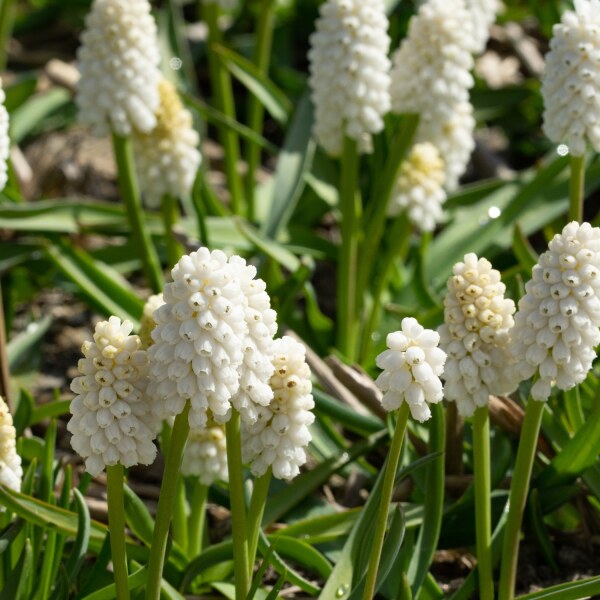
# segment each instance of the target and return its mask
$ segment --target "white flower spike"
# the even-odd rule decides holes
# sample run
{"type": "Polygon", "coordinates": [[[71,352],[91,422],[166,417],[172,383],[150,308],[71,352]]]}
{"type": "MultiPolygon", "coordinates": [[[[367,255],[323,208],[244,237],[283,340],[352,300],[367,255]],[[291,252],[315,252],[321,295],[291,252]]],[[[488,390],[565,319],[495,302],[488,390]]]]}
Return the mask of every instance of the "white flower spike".
{"type": "Polygon", "coordinates": [[[179,198],[187,196],[191,191],[201,160],[199,149],[199,136],[193,125],[192,115],[182,104],[175,88],[171,83],[164,79],[159,83],[160,104],[156,116],[156,127],[146,134],[134,130],[132,138],[141,191],[148,206],[154,208],[159,207],[162,197],[167,194],[179,198]]]}
{"type": "Polygon", "coordinates": [[[2,397],[0,397],[0,483],[13,491],[20,491],[23,472],[21,462],[21,458],[16,451],[16,432],[13,424],[13,420],[6,403],[2,397]]]}
{"type": "Polygon", "coordinates": [[[211,422],[206,428],[195,428],[191,429],[183,455],[181,469],[182,474],[187,477],[196,477],[204,485],[208,486],[217,481],[228,481],[228,476],[226,438],[224,426],[211,422]]]}
{"type": "Polygon", "coordinates": [[[565,142],[573,156],[581,156],[585,153],[586,141],[590,142],[596,152],[600,152],[600,0],[574,0],[575,11],[565,11],[560,23],[554,26],[549,52],[546,56],[545,70],[542,82],[542,93],[545,105],[543,129],[548,138],[555,143],[565,142]]]}
{"type": "Polygon", "coordinates": [[[440,379],[446,358],[445,352],[438,347],[440,335],[432,330],[425,329],[413,318],[403,318],[401,325],[401,330],[388,334],[386,342],[389,348],[376,357],[376,365],[383,370],[375,382],[383,393],[382,404],[387,411],[397,410],[404,402],[408,403],[412,417],[421,422],[428,420],[432,415],[427,403],[439,403],[443,397],[443,387],[440,379]]]}
{"type": "Polygon", "coordinates": [[[154,461],[157,452],[153,442],[157,424],[145,395],[147,380],[147,356],[137,335],[130,335],[133,327],[132,323],[113,316],[107,321],[99,322],[96,326],[92,342],[85,342],[82,347],[84,358],[79,360],[78,369],[83,374],[72,381],[71,389],[76,395],[70,406],[72,416],[66,428],[72,433],[71,444],[74,450],[85,459],[86,470],[93,476],[100,474],[106,466],[121,464],[127,468],[137,464],[148,465],[154,461]]]}
{"type": "Polygon", "coordinates": [[[372,135],[383,130],[383,116],[390,110],[388,53],[390,41],[387,31],[388,23],[383,0],[328,0],[320,7],[320,16],[316,23],[316,32],[310,37],[311,47],[309,54],[311,95],[315,108],[315,134],[319,143],[332,157],[341,155],[345,135],[355,140],[361,153],[370,153],[372,149],[372,135]]]}
{"type": "Polygon", "coordinates": [[[81,45],[78,51],[78,64],[81,76],[77,86],[76,101],[81,122],[90,126],[95,135],[102,136],[112,132],[124,136],[129,135],[133,129],[147,133],[155,127],[159,100],[158,86],[160,78],[158,66],[160,60],[155,22],[151,14],[151,8],[148,0],[94,0],[91,11],[86,18],[86,28],[81,37],[81,45]]]}
{"type": "Polygon", "coordinates": [[[242,423],[242,452],[244,462],[249,463],[253,474],[261,477],[271,465],[274,478],[289,480],[298,475],[299,469],[307,460],[305,449],[311,439],[309,427],[314,421],[312,410],[314,406],[309,368],[305,361],[305,347],[288,335],[274,341],[274,373],[269,383],[275,395],[269,406],[259,408],[258,420],[253,424],[242,423]]]}
{"type": "Polygon", "coordinates": [[[591,368],[592,362],[596,356],[595,348],[600,342],[600,228],[583,223],[572,222],[565,226],[561,234],[556,234],[532,271],[532,279],[525,284],[526,293],[519,302],[519,309],[515,317],[513,353],[516,361],[516,371],[521,381],[533,376],[537,379],[531,390],[532,397],[539,401],[547,401],[554,383],[559,389],[567,390],[582,382],[591,368]]]}
{"type": "Polygon", "coordinates": [[[0,191],[2,191],[6,185],[8,178],[8,163],[10,152],[9,125],[9,116],[4,104],[5,100],[5,94],[2,88],[2,81],[0,78],[0,191]]]}
{"type": "Polygon", "coordinates": [[[476,407],[488,405],[490,394],[505,394],[513,391],[517,384],[507,376],[510,355],[508,351],[515,307],[513,300],[504,298],[505,286],[500,280],[500,273],[485,259],[471,253],[464,256],[464,261],[454,265],[453,272],[447,283],[447,294],[444,301],[444,323],[439,329],[441,346],[447,354],[443,375],[445,381],[444,392],[446,399],[457,403],[458,412],[465,417],[472,416],[476,407]]]}
{"type": "Polygon", "coordinates": [[[151,334],[156,325],[154,318],[154,312],[165,303],[162,292],[158,294],[151,295],[144,304],[142,316],[140,322],[139,336],[142,344],[142,349],[147,350],[153,343],[151,334]]]}

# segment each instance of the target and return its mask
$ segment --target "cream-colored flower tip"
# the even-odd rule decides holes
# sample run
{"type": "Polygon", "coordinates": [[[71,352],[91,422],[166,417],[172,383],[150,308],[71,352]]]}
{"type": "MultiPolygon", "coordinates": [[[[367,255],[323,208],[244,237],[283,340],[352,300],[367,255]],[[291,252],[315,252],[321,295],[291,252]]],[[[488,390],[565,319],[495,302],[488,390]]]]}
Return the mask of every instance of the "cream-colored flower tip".
{"type": "Polygon", "coordinates": [[[81,122],[90,126],[96,135],[105,135],[112,131],[120,135],[129,135],[133,128],[146,133],[156,126],[155,114],[159,105],[158,85],[160,80],[159,65],[159,53],[155,23],[148,0],[94,0],[91,11],[86,18],[86,28],[81,37],[81,45],[78,51],[78,64],[81,76],[77,86],[76,101],[81,122]]]}
{"type": "Polygon", "coordinates": [[[162,292],[158,294],[151,295],[144,304],[142,316],[140,320],[140,324],[139,335],[142,349],[146,350],[154,343],[151,336],[152,331],[156,325],[154,318],[154,312],[165,303],[162,292]]]}
{"type": "Polygon", "coordinates": [[[432,416],[427,403],[439,403],[443,397],[443,387],[440,379],[446,358],[445,352],[438,347],[440,337],[437,332],[423,328],[414,318],[403,318],[401,325],[401,330],[388,334],[386,341],[388,349],[377,356],[376,365],[383,370],[375,382],[384,394],[381,402],[387,411],[397,410],[403,402],[407,402],[413,418],[421,422],[428,420],[432,416]]]}
{"type": "Polygon", "coordinates": [[[456,402],[459,413],[466,417],[471,416],[477,406],[487,406],[490,394],[503,394],[512,392],[517,385],[507,376],[509,359],[508,348],[515,309],[514,301],[504,298],[505,286],[500,280],[500,273],[485,259],[471,253],[464,256],[464,261],[454,265],[453,272],[447,283],[447,294],[444,301],[444,323],[439,329],[441,346],[447,354],[443,375],[445,382],[444,392],[446,399],[456,402]]]}
{"type": "Polygon", "coordinates": [[[163,196],[167,194],[178,198],[186,196],[190,193],[201,161],[201,155],[199,151],[199,136],[193,125],[192,115],[183,105],[175,88],[171,83],[164,79],[159,83],[160,104],[156,116],[156,127],[147,133],[133,132],[133,139],[136,163],[140,184],[146,203],[151,207],[159,207],[163,196]]]}
{"type": "Polygon", "coordinates": [[[153,313],[157,324],[152,333],[154,343],[149,349],[150,373],[156,398],[152,409],[161,420],[183,412],[187,399],[191,404],[189,422],[191,427],[206,427],[209,415],[218,422],[225,422],[230,418],[231,398],[239,389],[239,369],[244,360],[244,344],[249,332],[244,313],[248,302],[242,290],[238,271],[222,251],[202,248],[188,255],[183,256],[172,270],[173,281],[166,284],[163,293],[165,303],[153,313]]]}
{"type": "Polygon", "coordinates": [[[274,337],[277,331],[276,313],[270,306],[270,298],[266,290],[265,281],[256,278],[256,269],[238,256],[234,256],[229,260],[237,272],[237,276],[248,304],[245,307],[245,318],[248,328],[248,333],[243,345],[244,359],[239,369],[240,375],[240,386],[238,391],[232,398],[233,407],[240,412],[242,420],[251,424],[258,420],[258,406],[268,406],[274,397],[269,381],[274,371],[274,367],[272,362],[274,337]]]}
{"type": "Polygon", "coordinates": [[[383,117],[390,109],[388,52],[390,41],[387,31],[388,23],[383,0],[328,0],[320,7],[320,16],[316,23],[316,30],[310,38],[311,48],[309,52],[311,96],[315,107],[315,117],[314,132],[319,143],[330,155],[338,156],[342,153],[344,135],[356,141],[360,152],[369,154],[372,150],[372,135],[383,130],[383,117]]]}
{"type": "Polygon", "coordinates": [[[422,231],[432,231],[440,221],[442,217],[442,206],[446,198],[446,194],[443,188],[445,178],[444,163],[437,148],[428,142],[417,144],[413,147],[409,156],[402,164],[395,190],[388,207],[388,215],[395,216],[404,210],[407,210],[410,221],[422,231]]]}
{"type": "Polygon", "coordinates": [[[538,376],[530,392],[535,400],[543,401],[549,398],[552,384],[563,390],[570,389],[584,380],[596,355],[594,349],[600,342],[600,228],[584,223],[571,222],[550,242],[548,250],[541,255],[532,272],[532,278],[525,286],[526,293],[519,302],[519,309],[515,317],[513,353],[515,357],[517,373],[521,380],[538,376]]]}
{"type": "Polygon", "coordinates": [[[93,341],[84,342],[82,349],[85,358],[79,360],[78,369],[82,375],[72,380],[71,389],[76,395],[69,406],[72,416],[66,428],[72,433],[71,444],[74,450],[85,459],[86,470],[95,477],[107,466],[121,464],[126,467],[138,464],[147,465],[155,461],[156,451],[153,441],[157,424],[145,395],[148,366],[147,353],[140,349],[141,343],[138,335],[130,335],[133,327],[131,322],[112,316],[109,320],[100,322],[96,325],[93,341]]]}
{"type": "Polygon", "coordinates": [[[563,142],[567,144],[572,155],[582,156],[585,152],[587,138],[595,150],[600,153],[600,0],[575,0],[575,11],[565,12],[560,23],[554,26],[542,82],[542,93],[545,105],[543,129],[548,138],[555,143],[563,142]]]}
{"type": "Polygon", "coordinates": [[[6,403],[2,397],[0,397],[0,483],[12,490],[16,491],[20,491],[23,472],[21,464],[21,458],[16,451],[16,432],[13,424],[13,420],[6,403]]]}
{"type": "Polygon", "coordinates": [[[201,483],[208,486],[217,481],[228,481],[227,451],[225,430],[223,425],[213,423],[205,428],[191,428],[182,459],[181,471],[184,476],[198,478],[201,483]]]}
{"type": "Polygon", "coordinates": [[[249,463],[252,473],[256,476],[262,476],[271,466],[274,478],[290,480],[299,474],[299,469],[307,460],[305,449],[312,438],[308,427],[314,422],[312,389],[310,369],[305,361],[306,348],[288,335],[274,341],[273,347],[274,355],[273,361],[274,369],[270,382],[274,395],[272,402],[268,407],[259,407],[258,419],[254,424],[242,423],[242,451],[244,463],[249,463]]]}
{"type": "Polygon", "coordinates": [[[8,163],[10,151],[9,126],[9,116],[4,104],[5,100],[5,94],[2,88],[2,81],[0,78],[0,191],[2,191],[6,185],[8,178],[8,163]]]}
{"type": "Polygon", "coordinates": [[[487,44],[490,26],[495,22],[497,14],[500,9],[500,2],[497,0],[466,0],[467,8],[470,14],[473,28],[472,35],[472,53],[479,54],[484,50],[487,44]]]}

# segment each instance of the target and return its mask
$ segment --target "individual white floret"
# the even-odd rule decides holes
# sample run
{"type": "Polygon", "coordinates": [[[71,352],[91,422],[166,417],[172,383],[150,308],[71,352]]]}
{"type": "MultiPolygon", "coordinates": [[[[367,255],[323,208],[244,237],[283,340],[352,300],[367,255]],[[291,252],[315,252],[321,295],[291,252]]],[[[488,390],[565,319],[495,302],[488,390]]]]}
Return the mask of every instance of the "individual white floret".
{"type": "Polygon", "coordinates": [[[574,0],[575,11],[567,11],[563,14],[561,22],[554,26],[542,82],[542,93],[545,105],[543,129],[548,138],[555,143],[563,142],[567,144],[572,155],[579,156],[585,154],[586,140],[590,142],[596,151],[600,153],[600,0],[574,0]]]}
{"type": "Polygon", "coordinates": [[[548,250],[541,255],[532,272],[532,279],[525,284],[526,294],[521,298],[515,320],[512,350],[516,360],[516,370],[521,381],[533,376],[536,380],[531,392],[533,398],[540,401],[547,400],[554,384],[562,390],[568,390],[584,380],[596,355],[594,348],[600,343],[600,228],[593,227],[588,223],[571,222],[551,240],[548,250]]]}
{"type": "Polygon", "coordinates": [[[298,475],[299,469],[307,460],[305,449],[312,438],[308,427],[314,422],[312,388],[309,368],[305,361],[305,347],[288,335],[274,341],[274,371],[270,383],[274,396],[270,406],[258,406],[258,419],[254,424],[242,423],[242,452],[244,462],[249,463],[252,473],[256,476],[262,476],[271,466],[274,478],[289,480],[298,475]]]}
{"type": "Polygon", "coordinates": [[[382,404],[387,411],[397,410],[403,402],[408,403],[412,417],[421,422],[428,420],[432,416],[427,403],[439,403],[443,397],[443,387],[440,379],[446,358],[445,352],[438,347],[440,337],[437,332],[423,328],[414,318],[403,318],[401,325],[401,330],[388,334],[386,341],[388,349],[377,356],[376,365],[383,370],[375,382],[383,393],[382,404]]]}
{"type": "Polygon", "coordinates": [[[6,185],[8,178],[8,163],[10,151],[9,126],[9,116],[4,104],[5,100],[5,94],[2,88],[2,81],[0,78],[0,191],[2,191],[6,185]]]}
{"type": "Polygon", "coordinates": [[[139,335],[142,346],[142,349],[147,350],[153,343],[151,333],[156,325],[154,318],[154,312],[165,303],[162,292],[158,294],[151,295],[144,305],[142,316],[140,320],[140,324],[139,335]]]}
{"type": "Polygon", "coordinates": [[[226,438],[224,426],[214,423],[209,423],[207,428],[195,428],[191,429],[183,455],[181,469],[182,474],[187,477],[196,477],[204,485],[208,486],[217,481],[228,481],[227,454],[226,438]]]}
{"type": "Polygon", "coordinates": [[[135,154],[135,159],[141,191],[148,206],[155,208],[159,206],[163,195],[169,195],[179,198],[187,196],[191,191],[201,160],[199,149],[199,136],[193,125],[192,115],[182,104],[175,87],[164,78],[159,84],[160,105],[156,114],[156,127],[147,133],[134,131],[132,136],[135,154]]]}
{"type": "Polygon", "coordinates": [[[514,321],[515,304],[511,299],[504,298],[505,286],[500,279],[500,273],[485,259],[471,253],[464,256],[464,261],[454,265],[453,272],[447,283],[447,292],[444,302],[444,323],[439,329],[441,346],[447,354],[443,375],[445,382],[444,391],[446,399],[457,402],[458,412],[464,417],[472,416],[476,407],[488,405],[489,394],[505,394],[513,391],[517,382],[510,379],[508,344],[514,321]]]}
{"type": "Polygon", "coordinates": [[[403,210],[407,210],[410,221],[422,231],[432,231],[442,218],[442,206],[446,198],[446,194],[443,187],[445,178],[444,163],[436,147],[427,142],[414,145],[408,158],[403,162],[395,189],[388,208],[388,215],[396,216],[403,210]]]}
{"type": "Polygon", "coordinates": [[[153,441],[157,424],[145,395],[147,380],[147,353],[140,349],[141,343],[138,335],[130,335],[133,327],[132,323],[113,316],[109,320],[100,322],[96,325],[93,341],[84,342],[82,349],[84,356],[78,363],[78,370],[83,374],[72,381],[71,389],[76,395],[69,406],[72,416],[66,428],[72,433],[71,444],[74,450],[85,459],[86,471],[95,476],[102,472],[106,466],[121,464],[126,467],[138,464],[147,465],[155,461],[156,451],[153,441]]]}
{"type": "Polygon", "coordinates": [[[485,49],[489,35],[489,31],[490,27],[494,22],[499,9],[499,0],[466,0],[467,8],[471,16],[472,24],[472,42],[471,46],[473,54],[479,54],[485,49]]]}
{"type": "Polygon", "coordinates": [[[388,53],[390,41],[387,31],[388,23],[383,0],[328,0],[320,7],[320,16],[316,23],[316,30],[310,37],[311,48],[309,52],[311,97],[315,108],[315,118],[314,131],[319,143],[330,155],[337,156],[342,153],[344,135],[356,141],[360,152],[367,153],[372,152],[372,135],[383,130],[383,117],[390,109],[389,86],[390,82],[388,53]]]}
{"type": "Polygon", "coordinates": [[[2,397],[0,397],[0,483],[10,489],[18,492],[21,488],[21,483],[23,474],[20,455],[16,452],[16,431],[13,425],[13,420],[6,403],[2,397]]]}
{"type": "Polygon", "coordinates": [[[81,37],[81,45],[77,52],[78,64],[81,76],[77,85],[76,101],[81,122],[90,126],[96,135],[106,135],[111,131],[120,135],[129,135],[133,129],[144,132],[150,131],[157,124],[155,115],[159,105],[158,83],[160,79],[159,56],[156,27],[148,0],[94,0],[91,11],[86,18],[86,28],[81,37]]]}
{"type": "Polygon", "coordinates": [[[239,390],[239,369],[244,359],[243,347],[248,334],[248,327],[245,318],[247,300],[242,290],[237,268],[233,266],[223,252],[200,249],[182,257],[172,270],[173,281],[166,284],[163,293],[165,303],[153,313],[157,324],[152,333],[153,345],[149,348],[150,366],[150,377],[153,381],[153,394],[156,398],[152,409],[161,420],[181,413],[188,399],[191,403],[189,422],[191,427],[206,427],[208,411],[217,422],[226,422],[230,416],[231,398],[239,390]]]}
{"type": "Polygon", "coordinates": [[[248,334],[243,345],[244,358],[240,368],[240,386],[238,391],[232,398],[233,407],[240,412],[241,419],[251,424],[258,419],[258,406],[268,406],[274,397],[269,381],[274,371],[273,361],[273,338],[277,331],[276,313],[270,306],[270,300],[264,281],[256,278],[256,268],[246,264],[245,260],[235,255],[229,260],[236,270],[247,304],[245,308],[245,319],[248,326],[248,334]]]}

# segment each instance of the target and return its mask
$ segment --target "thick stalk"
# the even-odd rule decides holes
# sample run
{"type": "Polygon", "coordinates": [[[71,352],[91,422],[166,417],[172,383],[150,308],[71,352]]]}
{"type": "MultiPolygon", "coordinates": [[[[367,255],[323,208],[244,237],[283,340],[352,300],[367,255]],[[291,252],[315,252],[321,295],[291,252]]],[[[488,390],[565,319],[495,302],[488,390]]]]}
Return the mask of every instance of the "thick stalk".
{"type": "Polygon", "coordinates": [[[357,351],[358,325],[356,306],[357,259],[358,255],[359,227],[361,215],[361,202],[358,187],[359,155],[356,142],[346,136],[344,140],[343,152],[341,158],[341,166],[339,192],[339,206],[341,214],[341,242],[338,265],[337,310],[337,326],[338,348],[342,354],[350,360],[354,360],[357,351]]]}
{"type": "Polygon", "coordinates": [[[227,451],[232,527],[235,594],[236,600],[246,600],[250,585],[248,566],[248,543],[246,535],[246,511],[244,495],[243,470],[241,451],[240,422],[240,413],[233,409],[232,415],[226,426],[227,451]]]}
{"type": "MultiPolygon", "coordinates": [[[[253,59],[260,73],[267,74],[272,44],[274,14],[272,8],[274,0],[262,0],[258,8],[256,27],[255,43],[253,59]]],[[[246,144],[246,152],[247,170],[246,183],[247,217],[251,222],[254,218],[255,174],[260,163],[261,149],[259,145],[248,140],[246,144]]],[[[248,125],[256,134],[262,134],[264,111],[263,105],[254,95],[250,95],[248,102],[248,125]]]]}
{"type": "Polygon", "coordinates": [[[176,264],[183,254],[183,248],[174,235],[173,228],[177,222],[179,217],[178,202],[177,198],[169,194],[165,194],[161,201],[161,211],[164,225],[165,241],[167,258],[167,262],[170,269],[176,264]]]}
{"type": "Polygon", "coordinates": [[[473,448],[476,532],[477,562],[479,582],[479,600],[494,600],[494,592],[491,531],[491,491],[489,414],[487,406],[476,408],[473,423],[473,448]]]}
{"type": "Polygon", "coordinates": [[[130,138],[113,134],[112,138],[115,157],[117,165],[119,189],[123,201],[125,205],[135,245],[137,249],[149,284],[156,294],[163,289],[163,277],[159,260],[148,231],[145,224],[138,183],[135,171],[133,152],[130,138]]]}
{"type": "Polygon", "coordinates": [[[195,478],[193,484],[191,507],[189,521],[189,546],[188,555],[190,559],[196,557],[201,553],[203,546],[206,509],[206,503],[208,495],[208,487],[200,482],[199,479],[195,478]]]}
{"type": "Polygon", "coordinates": [[[110,541],[117,600],[129,600],[128,574],[126,552],[125,533],[124,495],[123,486],[124,470],[122,465],[118,464],[113,466],[107,466],[107,493],[109,520],[110,541]]]}
{"type": "Polygon", "coordinates": [[[394,487],[394,483],[399,461],[409,410],[407,402],[403,402],[397,414],[397,420],[391,446],[387,458],[381,494],[381,498],[371,550],[363,595],[363,600],[373,600],[375,593],[376,580],[388,519],[388,513],[394,487]]]}
{"type": "Polygon", "coordinates": [[[172,528],[172,533],[174,541],[181,547],[186,554],[188,553],[188,537],[189,527],[187,519],[187,507],[184,481],[182,476],[179,476],[176,484],[175,501],[173,513],[172,528]]]}
{"type": "MultiPolygon", "coordinates": [[[[221,42],[222,36],[218,23],[219,11],[219,6],[217,2],[201,2],[204,20],[207,24],[209,32],[209,40],[207,51],[212,90],[216,106],[225,116],[236,121],[235,105],[230,74],[223,65],[213,46],[221,42]]],[[[225,173],[229,191],[231,195],[231,204],[233,212],[237,215],[243,214],[243,191],[241,178],[237,170],[240,154],[238,137],[235,131],[224,126],[218,126],[219,136],[224,152],[225,173]]]]}
{"type": "Polygon", "coordinates": [[[188,401],[183,411],[175,418],[166,458],[163,478],[161,486],[148,568],[148,577],[146,591],[146,600],[159,600],[161,583],[167,545],[167,540],[174,507],[177,485],[180,469],[181,460],[189,432],[188,414],[190,406],[188,401]]]}
{"type": "Polygon", "coordinates": [[[498,600],[513,600],[514,596],[519,548],[519,536],[536,449],[538,436],[545,403],[530,399],[526,408],[509,495],[507,520],[504,532],[498,600]]]}
{"type": "Polygon", "coordinates": [[[248,514],[247,524],[249,551],[249,573],[252,574],[257,552],[259,535],[266,502],[272,475],[271,467],[265,474],[255,479],[248,514]]]}
{"type": "Polygon", "coordinates": [[[583,220],[584,187],[585,177],[585,156],[571,156],[570,161],[570,166],[571,172],[570,177],[569,200],[569,221],[576,221],[580,224],[583,220]]]}
{"type": "Polygon", "coordinates": [[[463,473],[463,462],[462,458],[464,425],[464,419],[459,415],[455,402],[449,402],[446,407],[445,413],[446,423],[446,439],[445,464],[446,474],[459,475],[463,473]]]}

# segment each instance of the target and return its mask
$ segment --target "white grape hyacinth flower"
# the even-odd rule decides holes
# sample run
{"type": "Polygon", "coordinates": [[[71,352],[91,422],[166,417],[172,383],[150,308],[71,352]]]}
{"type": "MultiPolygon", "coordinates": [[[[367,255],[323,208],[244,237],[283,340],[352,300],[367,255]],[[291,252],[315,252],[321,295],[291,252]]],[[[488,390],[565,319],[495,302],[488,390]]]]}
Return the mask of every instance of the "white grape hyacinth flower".
{"type": "Polygon", "coordinates": [[[516,383],[508,377],[510,357],[508,349],[514,318],[515,306],[512,300],[504,297],[506,289],[500,278],[500,273],[484,258],[479,258],[473,252],[464,256],[464,261],[454,265],[453,272],[447,283],[447,292],[444,302],[444,323],[439,329],[441,347],[448,353],[442,377],[445,381],[444,393],[447,400],[456,402],[458,411],[464,417],[472,416],[476,408],[488,405],[490,394],[506,394],[515,390],[516,383]]]}
{"type": "Polygon", "coordinates": [[[226,436],[224,426],[216,423],[209,423],[206,428],[191,428],[182,459],[181,471],[184,476],[197,478],[202,484],[208,486],[217,481],[228,481],[228,470],[226,436]]]}
{"type": "Polygon", "coordinates": [[[516,371],[521,381],[532,377],[536,379],[531,391],[532,398],[539,401],[548,400],[554,383],[560,390],[568,390],[582,382],[586,377],[596,356],[595,348],[600,342],[600,228],[584,223],[571,222],[564,227],[561,234],[556,234],[549,244],[549,249],[541,255],[532,272],[532,279],[525,284],[526,293],[519,302],[515,320],[512,349],[516,362],[516,371]]]}
{"type": "Polygon", "coordinates": [[[561,23],[555,25],[550,43],[550,51],[546,56],[546,61],[542,84],[542,93],[545,107],[543,129],[548,138],[555,143],[565,142],[573,156],[582,156],[585,152],[587,139],[591,143],[596,152],[600,152],[600,0],[574,0],[575,11],[567,11],[563,14],[561,23]]]}
{"type": "Polygon", "coordinates": [[[13,422],[12,416],[4,399],[0,396],[0,483],[13,491],[20,492],[23,473],[21,459],[16,450],[16,432],[13,422]]]}
{"type": "Polygon", "coordinates": [[[388,349],[377,356],[376,365],[383,370],[375,382],[383,393],[382,404],[387,411],[397,410],[404,402],[408,404],[412,417],[420,422],[428,420],[432,415],[427,403],[439,403],[443,398],[443,387],[440,377],[443,371],[446,355],[438,346],[440,339],[439,334],[433,330],[425,329],[413,318],[407,317],[401,321],[401,330],[388,334],[386,341],[388,349]]]}
{"type": "Polygon", "coordinates": [[[85,461],[86,470],[93,476],[97,476],[108,466],[119,464],[128,467],[139,464],[150,465],[156,457],[156,448],[153,441],[157,424],[145,395],[147,383],[148,362],[146,352],[140,349],[141,343],[138,335],[130,335],[133,327],[131,322],[111,316],[109,320],[100,322],[96,325],[93,341],[84,342],[82,349],[84,356],[78,363],[78,369],[82,375],[72,380],[71,389],[76,395],[69,406],[72,416],[66,428],[72,433],[71,446],[85,461]]]}
{"type": "Polygon", "coordinates": [[[442,206],[447,197],[443,187],[445,178],[444,163],[437,148],[432,144],[425,142],[414,145],[408,157],[402,164],[399,177],[387,211],[389,216],[397,216],[401,211],[406,210],[410,221],[422,231],[433,231],[442,218],[442,206]]]}
{"type": "Polygon", "coordinates": [[[264,475],[271,466],[274,478],[289,480],[299,475],[299,468],[305,463],[307,458],[305,449],[312,438],[309,427],[314,421],[312,389],[310,369],[305,360],[306,349],[303,345],[288,335],[274,341],[274,372],[270,381],[274,396],[270,406],[259,407],[259,417],[254,424],[242,423],[242,449],[243,461],[250,464],[251,471],[256,476],[264,475]]]}
{"type": "Polygon", "coordinates": [[[191,191],[201,160],[198,132],[194,129],[192,115],[183,105],[175,88],[171,83],[164,79],[159,84],[160,105],[156,114],[156,126],[149,132],[145,133],[134,131],[132,137],[136,164],[140,185],[146,204],[153,209],[159,207],[163,196],[170,195],[179,198],[187,196],[191,191]]]}
{"type": "Polygon", "coordinates": [[[472,42],[471,46],[473,54],[479,54],[485,49],[489,36],[490,26],[495,22],[497,14],[501,8],[501,4],[499,0],[466,0],[466,5],[471,17],[472,23],[472,42]]]}
{"type": "Polygon", "coordinates": [[[90,126],[94,134],[100,136],[113,132],[122,136],[128,136],[133,129],[147,133],[156,126],[155,114],[159,106],[158,84],[161,77],[158,66],[160,61],[156,27],[148,0],[94,0],[90,13],[86,16],[86,28],[81,37],[81,45],[77,53],[78,65],[81,76],[77,85],[76,101],[79,111],[79,118],[82,123],[90,126]]]}
{"type": "Polygon", "coordinates": [[[2,87],[2,81],[0,78],[0,192],[4,189],[8,180],[8,163],[10,152],[9,123],[9,116],[5,106],[5,93],[2,87]]]}
{"type": "Polygon", "coordinates": [[[150,296],[145,303],[143,309],[142,316],[140,320],[139,336],[142,344],[142,349],[147,350],[153,343],[151,334],[156,325],[154,318],[154,312],[165,303],[162,292],[150,296]]]}
{"type": "Polygon", "coordinates": [[[339,156],[342,152],[345,135],[355,140],[361,153],[370,153],[372,149],[372,135],[384,129],[383,117],[390,109],[389,87],[390,83],[388,53],[390,41],[387,31],[388,23],[383,0],[328,0],[321,6],[315,32],[310,37],[311,48],[309,52],[311,97],[315,108],[314,132],[319,143],[331,156],[339,156]]]}

